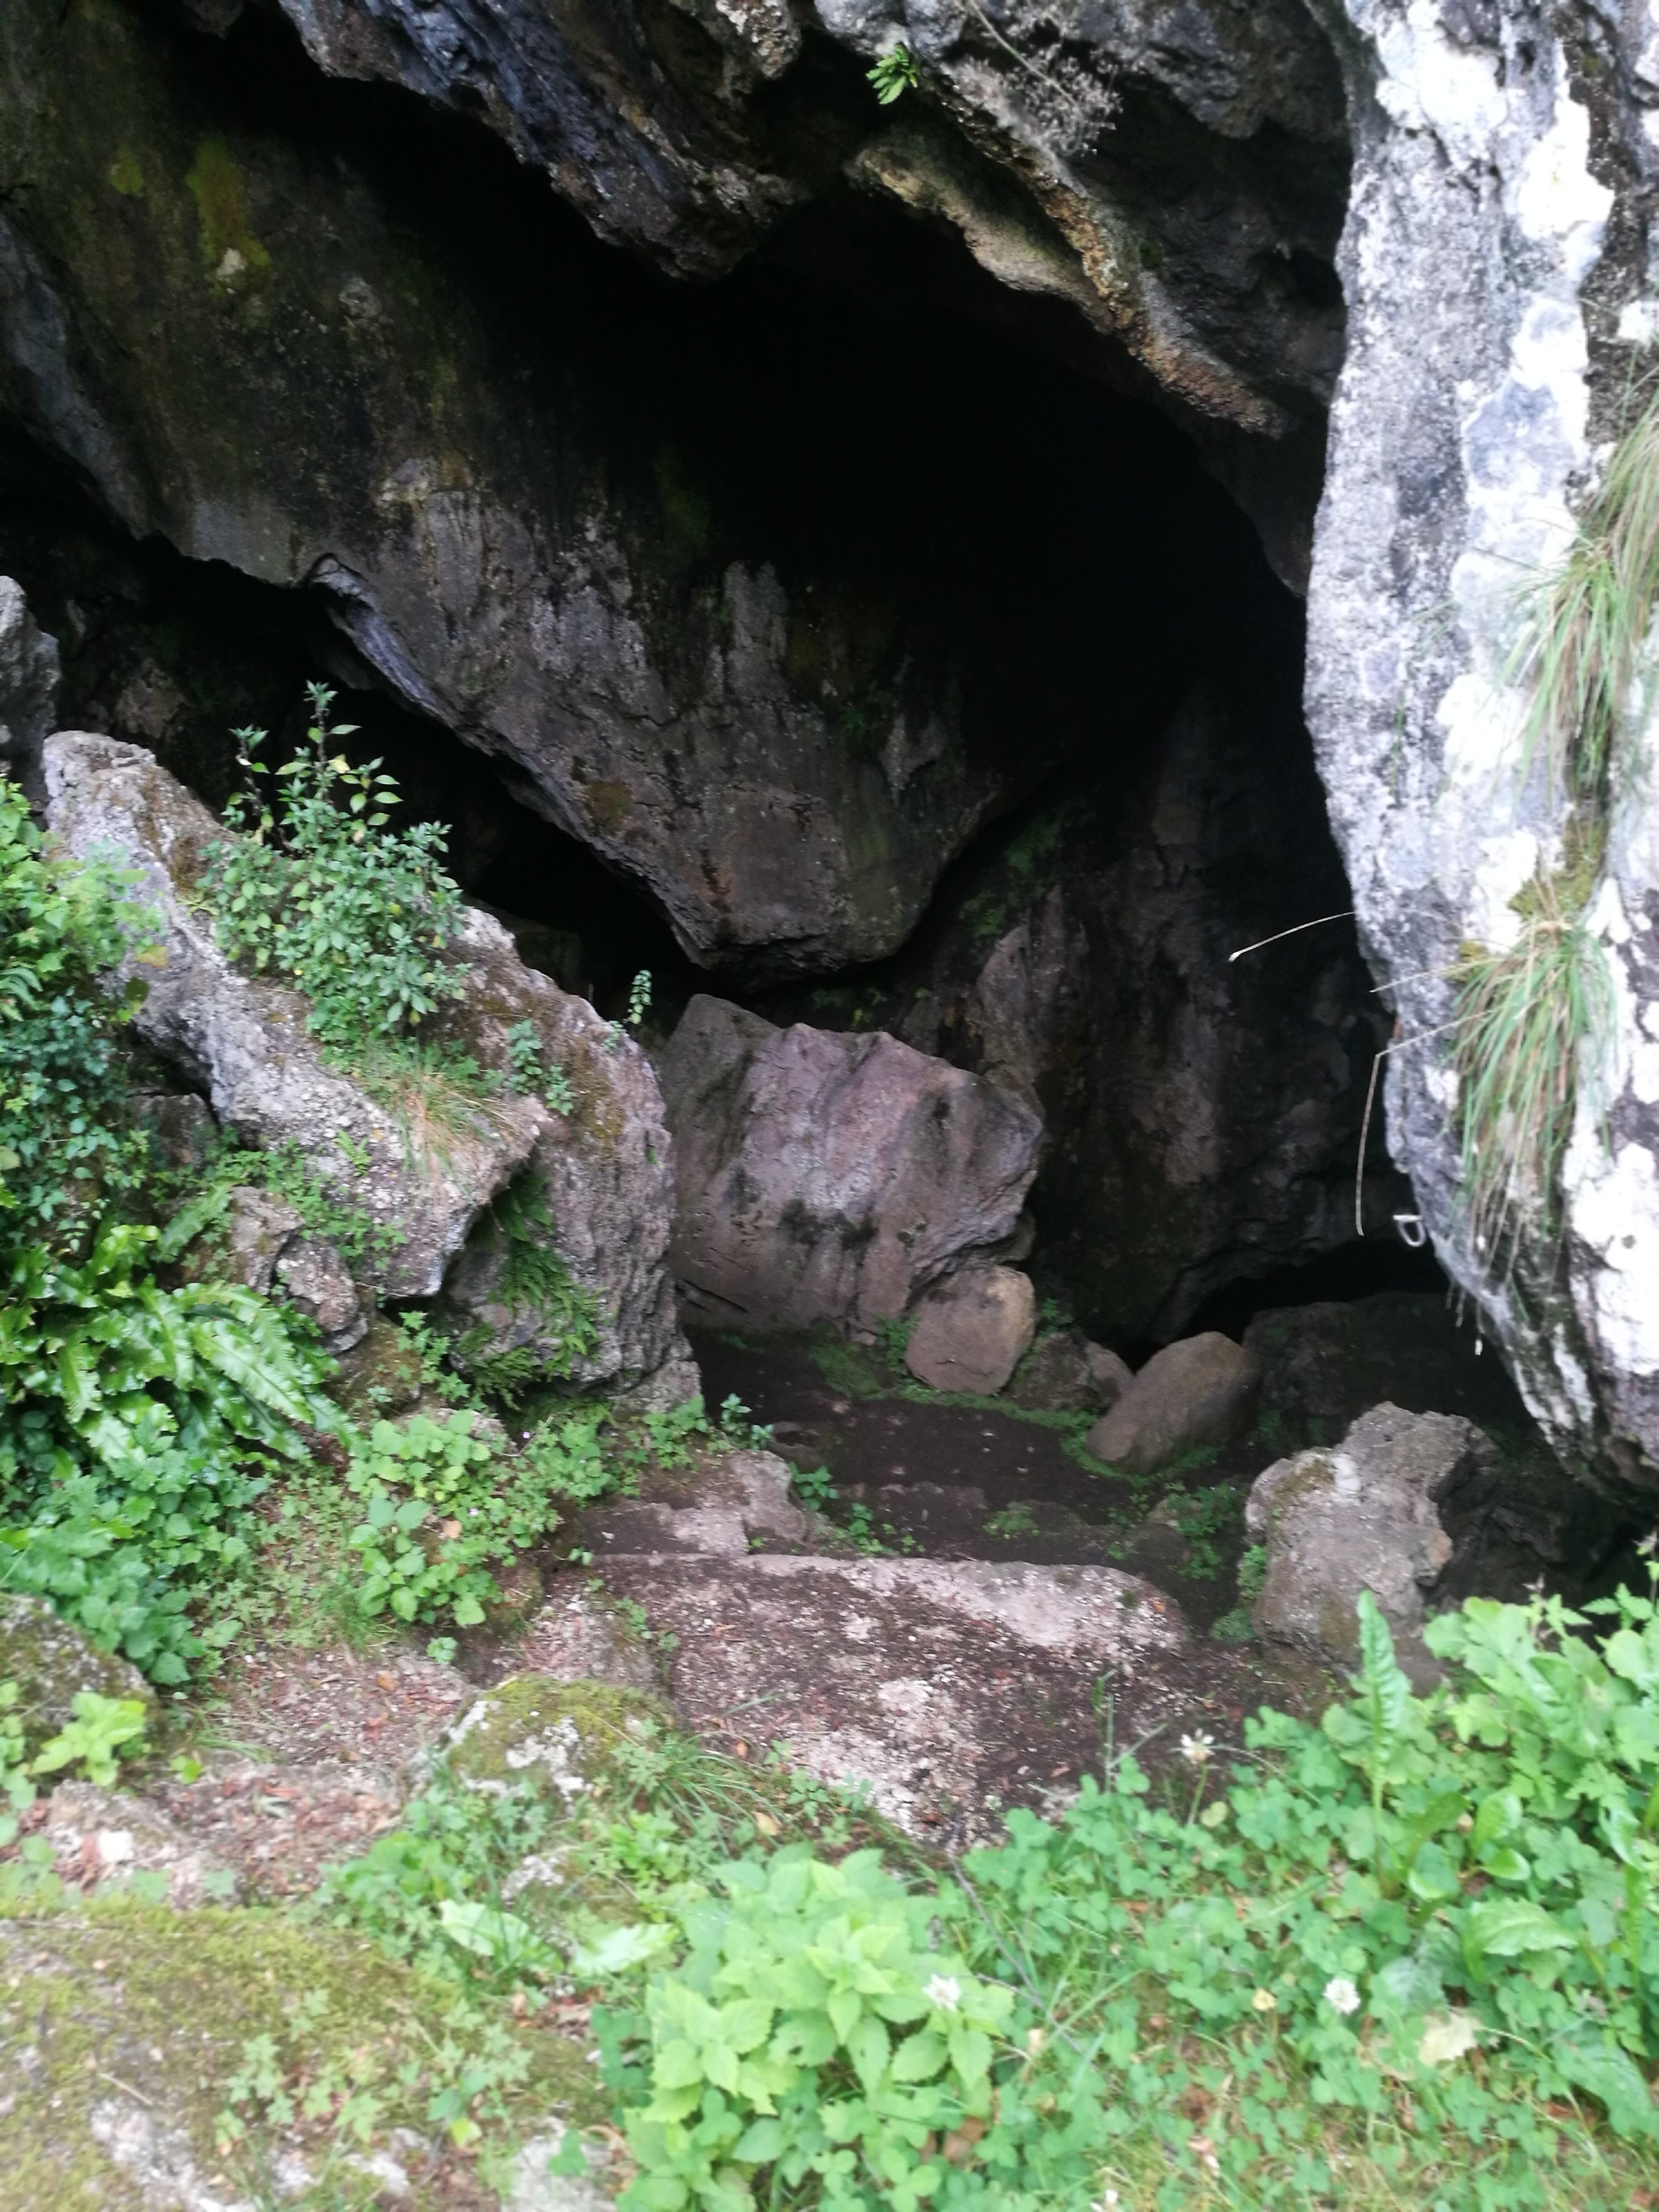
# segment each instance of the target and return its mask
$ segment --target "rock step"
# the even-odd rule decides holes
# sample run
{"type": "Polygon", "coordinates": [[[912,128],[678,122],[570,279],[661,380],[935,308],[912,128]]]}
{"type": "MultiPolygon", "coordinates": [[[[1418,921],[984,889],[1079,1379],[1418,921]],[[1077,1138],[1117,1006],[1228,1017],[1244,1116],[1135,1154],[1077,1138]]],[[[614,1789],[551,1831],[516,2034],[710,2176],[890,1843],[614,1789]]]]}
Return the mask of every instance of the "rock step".
{"type": "Polygon", "coordinates": [[[1084,1771],[1101,1769],[1103,1698],[1110,1696],[1120,1745],[1185,1711],[1192,1702],[1188,1631],[1176,1606],[1146,1581],[1109,1567],[770,1553],[733,1556],[659,1552],[611,1554],[601,1564],[608,1592],[641,1608],[680,1713],[693,1729],[749,1757],[777,1742],[794,1765],[825,1778],[865,1784],[879,1811],[914,1833],[957,1848],[997,1834],[1003,1807],[1074,1786],[1084,1771]]]}

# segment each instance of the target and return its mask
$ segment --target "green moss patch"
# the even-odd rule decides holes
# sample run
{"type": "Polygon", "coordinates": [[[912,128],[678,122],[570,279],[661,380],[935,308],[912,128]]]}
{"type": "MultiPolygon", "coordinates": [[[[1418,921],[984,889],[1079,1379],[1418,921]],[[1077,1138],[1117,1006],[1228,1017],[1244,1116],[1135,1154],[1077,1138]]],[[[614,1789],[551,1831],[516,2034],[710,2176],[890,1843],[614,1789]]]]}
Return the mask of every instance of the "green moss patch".
{"type": "MultiPolygon", "coordinates": [[[[454,1998],[343,1931],[306,1927],[273,1913],[212,1907],[186,1913],[128,1905],[52,1917],[0,1921],[0,2100],[6,2152],[0,2162],[0,2212],[132,2212],[153,2203],[246,2197],[249,2149],[221,2154],[216,2122],[258,2038],[270,2038],[276,2074],[288,2091],[333,2076],[367,2085],[380,2104],[378,2132],[411,2125],[431,2136],[432,2061],[454,1998]],[[174,2194],[151,2194],[164,2172],[174,2194]]],[[[526,2124],[554,2111],[584,2124],[602,2115],[589,2069],[576,2047],[550,2033],[518,2030],[514,2038],[531,2063],[511,2101],[526,2124]]],[[[322,2113],[305,2130],[306,2159],[315,2172],[327,2160],[332,2114],[322,2113]]]]}
{"type": "Polygon", "coordinates": [[[639,1740],[659,1729],[673,1727],[672,1716],[659,1700],[644,1692],[599,1682],[563,1682],[535,1674],[510,1677],[479,1699],[459,1724],[450,1753],[451,1767],[459,1778],[477,1787],[532,1782],[574,1802],[607,1774],[607,1752],[622,1739],[639,1740]]]}

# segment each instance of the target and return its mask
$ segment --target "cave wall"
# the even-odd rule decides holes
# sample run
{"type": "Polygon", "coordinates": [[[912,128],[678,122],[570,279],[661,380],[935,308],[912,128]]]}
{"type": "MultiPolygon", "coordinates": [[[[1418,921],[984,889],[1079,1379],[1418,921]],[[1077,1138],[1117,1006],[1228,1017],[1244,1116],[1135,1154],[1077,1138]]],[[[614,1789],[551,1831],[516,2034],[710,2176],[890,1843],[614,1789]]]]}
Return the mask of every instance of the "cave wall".
{"type": "MultiPolygon", "coordinates": [[[[503,155],[483,167],[417,108],[331,100],[281,29],[253,22],[222,48],[125,0],[21,0],[0,25],[0,135],[14,171],[0,222],[0,407],[135,534],[313,599],[398,697],[490,755],[524,798],[650,891],[693,957],[756,975],[880,957],[908,935],[942,868],[988,816],[1137,709],[1146,618],[1139,564],[1073,508],[1036,535],[1022,525],[1029,483],[1091,465],[1012,373],[1000,388],[963,387],[948,350],[848,349],[834,312],[803,306],[787,270],[755,270],[747,306],[672,288],[599,248],[503,155]],[[1079,600],[1095,632],[1081,651],[1079,600]]],[[[1130,453],[1091,470],[1101,507],[1119,501],[1130,453]]]]}

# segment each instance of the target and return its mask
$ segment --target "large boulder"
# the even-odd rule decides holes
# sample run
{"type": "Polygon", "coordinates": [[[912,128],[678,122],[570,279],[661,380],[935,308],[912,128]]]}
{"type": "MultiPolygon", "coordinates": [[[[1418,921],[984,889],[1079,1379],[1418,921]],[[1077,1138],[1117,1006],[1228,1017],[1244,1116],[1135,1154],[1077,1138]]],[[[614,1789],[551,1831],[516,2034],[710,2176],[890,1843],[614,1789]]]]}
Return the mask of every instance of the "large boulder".
{"type": "Polygon", "coordinates": [[[1013,1234],[1036,1167],[1042,1124],[1021,1100],[883,1034],[833,1033],[798,1024],[784,1030],[713,996],[693,998],[659,1065],[678,1161],[678,1203],[671,1256],[675,1272],[706,1314],[756,1326],[805,1328],[822,1322],[866,1328],[904,1314],[921,1289],[974,1254],[985,1252],[1013,1234]]]}
{"type": "MultiPolygon", "coordinates": [[[[207,848],[225,834],[209,810],[141,748],[90,733],[58,732],[44,755],[51,830],[73,854],[112,851],[135,869],[158,930],[159,947],[136,951],[122,970],[148,986],[134,1025],[147,1045],[207,1094],[220,1124],[257,1148],[287,1147],[343,1213],[367,1218],[374,1291],[382,1297],[432,1297],[483,1213],[514,1189],[513,1236],[546,1249],[589,1322],[580,1352],[549,1342],[544,1302],[512,1296],[509,1230],[493,1218],[457,1268],[453,1300],[483,1352],[526,1345],[577,1383],[644,1383],[666,1371],[672,1395],[687,1395],[696,1382],[675,1320],[664,1260],[672,1209],[672,1151],[650,1066],[634,1042],[519,960],[501,925],[472,908],[448,957],[464,967],[466,993],[442,1018],[443,1035],[486,1071],[509,1072],[508,1034],[529,1023],[547,1060],[562,1066],[575,1102],[568,1115],[507,1087],[447,1117],[449,1126],[422,1134],[419,1102],[371,1090],[322,1052],[307,1028],[307,1004],[295,988],[240,973],[222,952],[198,896],[207,848]]],[[[320,1257],[295,1254],[293,1291],[321,1296],[320,1257]]],[[[280,1275],[287,1248],[272,1255],[280,1275]]]]}
{"type": "Polygon", "coordinates": [[[1420,1686],[1438,1679],[1439,1668],[1420,1638],[1426,1601],[1452,1562],[1455,1546],[1437,1509],[1463,1490],[1489,1490],[1498,1463],[1492,1444],[1472,1423],[1455,1416],[1409,1413],[1385,1403],[1353,1422],[1339,1446],[1279,1460],[1256,1479],[1246,1505],[1247,1533],[1266,1550],[1266,1577],[1251,1616],[1258,1634],[1338,1667],[1352,1667],[1358,1658],[1358,1598],[1369,1589],[1391,1628],[1401,1664],[1420,1686]]]}
{"type": "Polygon", "coordinates": [[[1088,1433],[1085,1448],[1097,1458],[1127,1474],[1144,1474],[1168,1464],[1190,1450],[1226,1444],[1248,1429],[1254,1413],[1260,1376],[1255,1359],[1243,1346],[1218,1332],[1207,1332],[1164,1347],[1141,1368],[1112,1408],[1088,1433]]]}
{"type": "Polygon", "coordinates": [[[969,1267],[930,1288],[920,1301],[905,1352],[905,1365],[917,1379],[934,1389],[991,1395],[1004,1389],[1034,1338],[1036,1300],[1030,1278],[1012,1267],[969,1267]]]}
{"type": "Polygon", "coordinates": [[[60,658],[56,641],[42,632],[30,614],[21,586],[10,577],[0,576],[0,769],[8,769],[34,795],[39,781],[40,749],[55,723],[60,658]]]}

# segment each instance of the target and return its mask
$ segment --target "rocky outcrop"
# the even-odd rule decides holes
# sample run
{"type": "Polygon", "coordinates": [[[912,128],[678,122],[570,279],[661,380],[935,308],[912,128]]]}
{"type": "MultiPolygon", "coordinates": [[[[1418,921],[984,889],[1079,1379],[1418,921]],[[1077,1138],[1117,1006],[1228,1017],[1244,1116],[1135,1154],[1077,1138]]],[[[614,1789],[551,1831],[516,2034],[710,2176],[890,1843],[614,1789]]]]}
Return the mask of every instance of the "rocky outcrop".
{"type": "Polygon", "coordinates": [[[1500,1358],[1480,1341],[1475,1314],[1459,1314],[1443,1293],[1385,1292],[1352,1301],[1325,1301],[1258,1312],[1246,1330],[1243,1342],[1261,1367],[1260,1435],[1281,1453],[1338,1443],[1351,1424],[1371,1407],[1387,1401],[1411,1413],[1459,1414],[1490,1431],[1519,1438],[1528,1428],[1525,1409],[1500,1358]]]}
{"type": "Polygon", "coordinates": [[[1052,1330],[1039,1337],[1018,1367],[1008,1392],[1014,1403],[1029,1409],[1058,1411],[1105,1411],[1116,1402],[1133,1381],[1133,1371],[1118,1354],[1088,1340],[1080,1329],[1068,1327],[1052,1330]]]}
{"type": "Polygon", "coordinates": [[[931,1288],[920,1300],[904,1354],[908,1372],[928,1387],[945,1391],[992,1395],[1004,1389],[1034,1338],[1036,1300],[1030,1278],[1012,1267],[968,1267],[931,1288]]]}
{"type": "Polygon", "coordinates": [[[1561,866],[1565,798],[1528,749],[1527,702],[1514,658],[1524,584],[1559,556],[1625,410],[1654,330],[1649,275],[1659,93],[1647,9],[1555,14],[1518,0],[1482,8],[1347,0],[1344,46],[1356,155],[1352,204],[1339,258],[1349,307],[1349,348],[1336,392],[1309,608],[1308,713],[1368,957],[1400,1019],[1401,1046],[1388,1060],[1388,1132],[1440,1258],[1481,1306],[1534,1413],[1575,1466],[1632,1501],[1659,1491],[1659,1079],[1654,1073],[1659,868],[1650,737],[1633,731],[1615,770],[1613,829],[1588,919],[1608,963],[1614,1006],[1610,1031],[1587,1049],[1559,1221],[1512,1275],[1502,1255],[1474,1249],[1462,1185],[1457,1091],[1446,1025],[1456,1014],[1447,970],[1468,941],[1501,949],[1520,931],[1516,894],[1561,866]]]}
{"type": "MultiPolygon", "coordinates": [[[[253,1188],[237,1188],[228,1194],[228,1212],[203,1241],[197,1272],[216,1271],[265,1296],[276,1290],[318,1327],[326,1350],[337,1353],[351,1350],[367,1336],[370,1320],[349,1270],[336,1247],[325,1239],[307,1237],[301,1212],[276,1194],[253,1188]]],[[[186,1254],[187,1266],[198,1256],[186,1254]]]]}
{"type": "Polygon", "coordinates": [[[1090,1430],[1085,1443],[1091,1455],[1125,1474],[1139,1474],[1168,1465],[1188,1451],[1228,1443],[1248,1429],[1255,1412],[1261,1371],[1254,1357],[1241,1346],[1218,1332],[1206,1332],[1164,1347],[1140,1369],[1104,1418],[1090,1430]]]}
{"type": "Polygon", "coordinates": [[[1189,1639],[1176,1607],[1148,1583],[1105,1565],[1054,1567],[922,1559],[732,1558],[613,1554],[602,1563],[607,1588],[644,1608],[653,1631],[675,1638],[667,1667],[677,1707],[695,1728],[781,1742],[795,1763],[827,1778],[866,1785],[879,1810],[916,1834],[956,1847],[1000,1833],[1006,1804],[1036,1801],[1098,1764],[1097,1683],[1110,1675],[1119,1729],[1165,1724],[1186,1706],[1181,1659],[1189,1639]],[[713,1619],[725,1626],[717,1636],[702,1626],[713,1619]]]}
{"type": "Polygon", "coordinates": [[[38,793],[40,748],[55,725],[60,660],[56,641],[43,633],[30,614],[21,586],[10,577],[0,576],[0,766],[18,778],[33,796],[38,793]]]}
{"type": "Polygon", "coordinates": [[[1383,1404],[1353,1423],[1338,1447],[1279,1461],[1256,1479],[1246,1506],[1247,1530],[1266,1550],[1266,1578],[1252,1613],[1259,1636],[1300,1649],[1333,1666],[1352,1667],[1358,1659],[1358,1598],[1369,1589],[1390,1626],[1401,1664],[1421,1686],[1439,1678],[1439,1668],[1421,1640],[1425,1601],[1452,1561],[1454,1546],[1437,1508],[1460,1489],[1492,1480],[1497,1455],[1486,1437],[1468,1420],[1432,1413],[1413,1415],[1383,1404]]]}
{"type": "MultiPolygon", "coordinates": [[[[253,10],[223,51],[123,0],[95,25],[45,0],[17,0],[0,28],[0,137],[47,186],[0,217],[0,415],[77,474],[122,529],[292,595],[294,618],[332,633],[331,656],[490,757],[520,796],[652,894],[696,960],[761,974],[818,971],[890,953],[912,930],[940,872],[980,827],[1066,755],[1128,727],[1143,687],[1147,593],[1097,525],[1145,427],[1121,425],[1092,496],[1068,505],[1079,461],[1046,392],[964,394],[924,369],[915,404],[930,449],[920,483],[873,465],[891,422],[886,332],[846,360],[842,315],[755,274],[715,314],[619,264],[481,141],[471,168],[410,101],[388,157],[356,106],[316,106],[323,87],[282,27],[253,10]],[[1034,471],[1056,487],[1060,524],[1033,534],[1024,524],[1034,471]],[[995,400],[1026,422],[1018,445],[983,439],[984,407],[995,400]]],[[[611,118],[602,134],[636,176],[559,155],[561,185],[617,216],[651,198],[676,135],[668,85],[609,9],[593,11],[578,61],[542,9],[475,10],[465,37],[447,10],[409,10],[410,44],[380,10],[307,8],[313,50],[375,74],[388,37],[436,96],[463,100],[477,60],[497,119],[544,77],[611,118]],[[641,68],[652,85],[633,124],[611,109],[641,68]]],[[[720,71],[720,49],[690,16],[671,15],[667,33],[720,71]]],[[[880,129],[883,112],[854,68],[860,136],[880,129]]],[[[750,191],[727,158],[720,190],[750,191]]]]}
{"type": "Polygon", "coordinates": [[[678,1161],[678,1199],[671,1263],[703,1314],[763,1327],[806,1328],[823,1322],[867,1329],[905,1313],[921,1289],[971,1255],[997,1245],[1013,1233],[1036,1166],[1042,1123],[1020,1101],[883,1034],[835,1034],[799,1024],[783,1030],[719,999],[693,998],[659,1065],[678,1161]]]}
{"type": "MultiPolygon", "coordinates": [[[[210,917],[195,901],[206,850],[223,833],[210,812],[141,749],[88,733],[58,733],[45,748],[50,825],[71,852],[114,851],[136,868],[160,941],[131,955],[123,970],[147,986],[134,1024],[145,1043],[208,1094],[220,1125],[257,1148],[288,1147],[343,1216],[364,1223],[364,1264],[380,1297],[433,1297],[480,1216],[512,1186],[516,1237],[550,1250],[580,1302],[588,1325],[578,1348],[550,1340],[546,1300],[514,1293],[507,1230],[490,1221],[456,1266],[449,1297],[462,1320],[483,1331],[474,1352],[526,1347],[574,1382],[659,1386],[678,1398],[695,1389],[664,1265],[672,1201],[672,1151],[649,1065],[633,1041],[518,960],[501,925],[471,909],[450,956],[465,964],[466,993],[446,1018],[447,1039],[483,1070],[509,1070],[508,1032],[530,1024],[546,1062],[562,1066],[574,1102],[567,1114],[507,1085],[429,1116],[416,1081],[361,1078],[325,1058],[307,1028],[308,1006],[297,990],[238,973],[217,946],[210,917]]],[[[341,1306],[340,1285],[323,1283],[321,1254],[289,1248],[295,1225],[251,1224],[252,1242],[292,1291],[341,1306]]],[[[343,1342],[355,1322],[335,1312],[343,1342]]]]}

